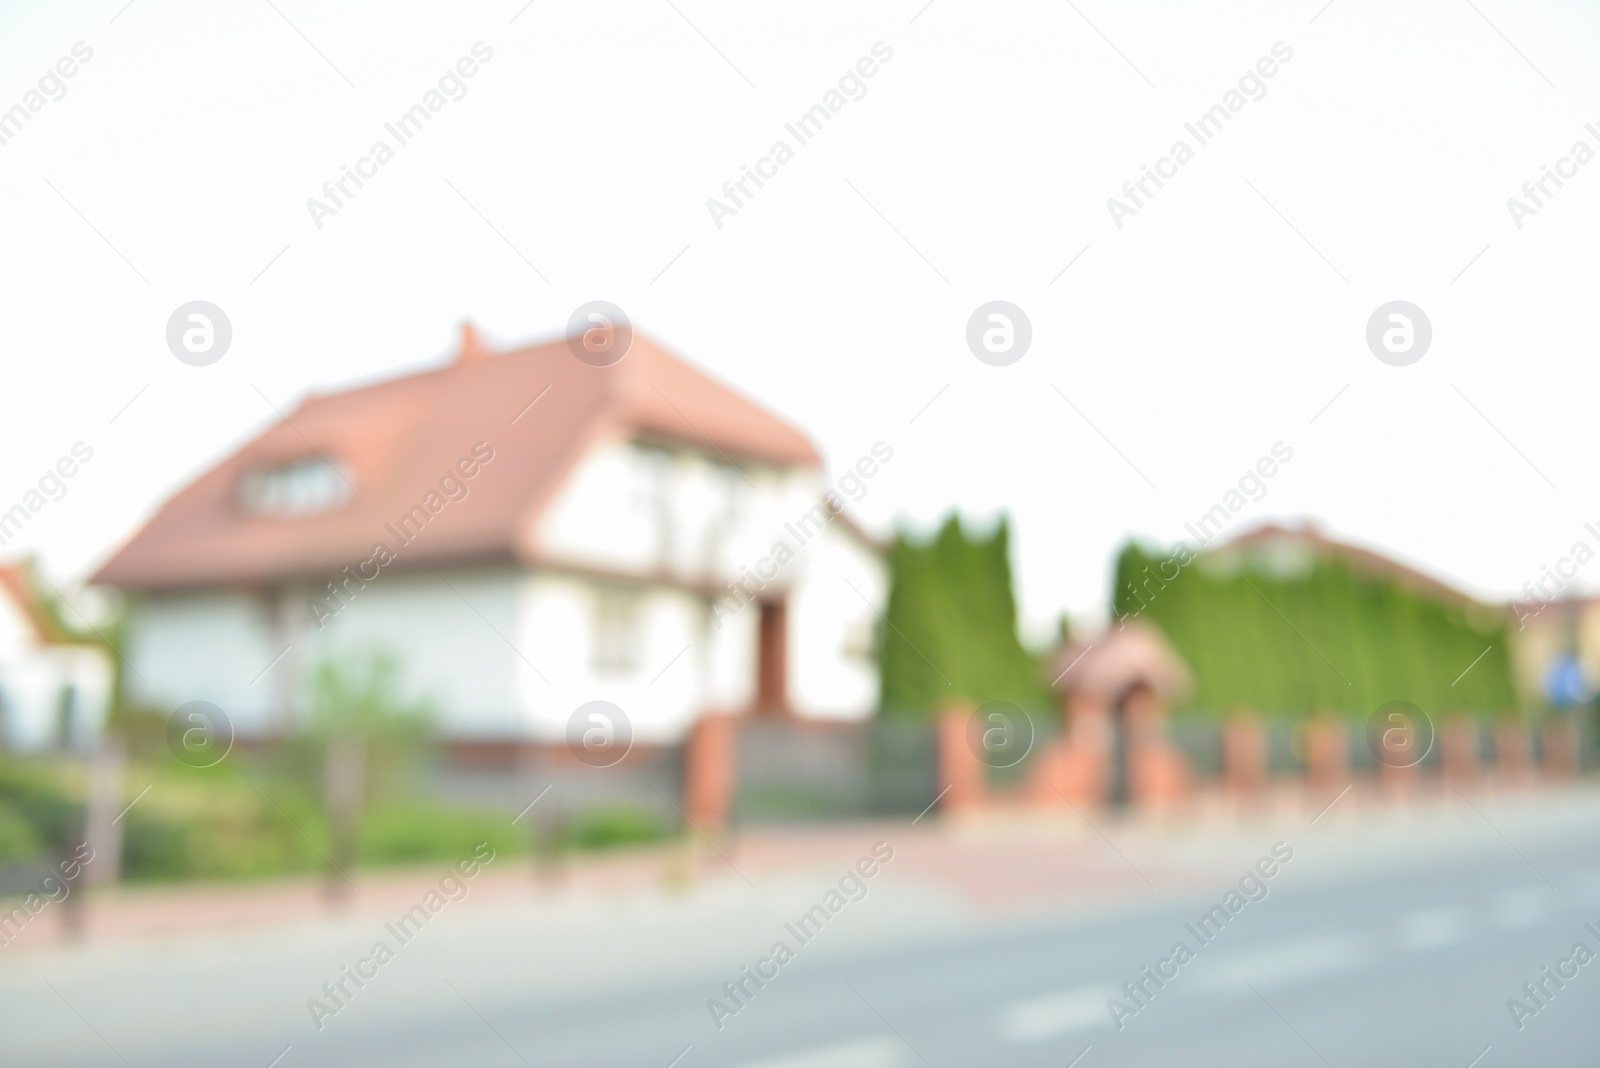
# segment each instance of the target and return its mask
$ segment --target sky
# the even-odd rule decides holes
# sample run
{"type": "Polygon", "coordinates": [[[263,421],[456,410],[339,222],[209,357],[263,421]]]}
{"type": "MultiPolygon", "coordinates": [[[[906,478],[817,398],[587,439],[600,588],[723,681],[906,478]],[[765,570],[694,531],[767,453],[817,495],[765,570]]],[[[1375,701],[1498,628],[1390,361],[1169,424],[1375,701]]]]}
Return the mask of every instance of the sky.
{"type": "MultiPolygon", "coordinates": [[[[93,453],[0,555],[35,553],[58,581],[81,582],[171,494],[306,396],[422,369],[450,358],[464,318],[503,346],[557,336],[580,304],[606,299],[657,340],[805,429],[837,475],[881,440],[896,452],[853,513],[871,531],[928,530],[953,508],[979,524],[1010,515],[1023,631],[1037,640],[1063,609],[1084,620],[1105,615],[1111,557],[1127,537],[1172,544],[1278,445],[1292,452],[1228,528],[1313,519],[1332,534],[1388,552],[1485,598],[1509,598],[1600,528],[1586,452],[1597,382],[1592,319],[1600,164],[1574,146],[1600,151],[1600,15],[1581,2],[1311,0],[1306,3],[814,3],[789,9],[698,0],[431,4],[110,1],[68,5],[9,3],[0,12],[0,110],[38,105],[0,147],[0,290],[7,376],[0,406],[0,511],[13,506],[80,443],[93,453]],[[179,361],[166,343],[174,310],[199,299],[223,309],[233,333],[227,352],[205,367],[179,361]],[[1368,320],[1394,300],[1423,310],[1433,338],[1418,360],[1395,367],[1368,347],[1368,320]],[[1000,367],[968,346],[968,319],[991,300],[1020,307],[1032,328],[1027,351],[1000,367]],[[386,129],[433,90],[443,103],[404,145],[386,129]],[[834,91],[837,112],[805,143],[785,128],[834,91]],[[322,186],[359,167],[371,175],[331,210],[322,186]],[[722,187],[759,167],[771,176],[732,202],[722,187]],[[1188,129],[1223,104],[1221,129],[1188,129]],[[365,164],[380,139],[393,157],[365,164]]],[[[1578,570],[1567,592],[1600,590],[1600,562],[1578,570]]]]}

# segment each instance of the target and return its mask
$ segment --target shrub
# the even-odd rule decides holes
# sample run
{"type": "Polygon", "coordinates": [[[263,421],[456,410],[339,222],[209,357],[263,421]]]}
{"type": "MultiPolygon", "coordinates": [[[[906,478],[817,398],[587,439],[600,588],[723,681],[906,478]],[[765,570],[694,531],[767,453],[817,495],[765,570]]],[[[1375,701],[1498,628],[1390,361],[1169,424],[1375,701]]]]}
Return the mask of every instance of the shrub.
{"type": "Polygon", "coordinates": [[[604,805],[580,811],[564,830],[563,843],[566,847],[579,850],[600,849],[659,840],[667,835],[655,814],[642,808],[626,805],[604,805]]]}
{"type": "Polygon", "coordinates": [[[361,829],[357,857],[363,864],[392,864],[431,861],[453,861],[470,854],[479,843],[487,842],[500,856],[517,853],[522,847],[521,837],[504,812],[449,806],[414,800],[375,808],[367,813],[361,829]]]}

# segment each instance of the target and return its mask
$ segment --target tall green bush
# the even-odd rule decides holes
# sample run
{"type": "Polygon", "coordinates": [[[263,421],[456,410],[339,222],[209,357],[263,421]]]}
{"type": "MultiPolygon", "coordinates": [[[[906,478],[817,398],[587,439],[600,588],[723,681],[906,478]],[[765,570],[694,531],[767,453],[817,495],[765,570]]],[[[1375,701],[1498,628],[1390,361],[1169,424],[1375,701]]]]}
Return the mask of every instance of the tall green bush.
{"type": "Polygon", "coordinates": [[[1129,543],[1117,557],[1112,602],[1117,618],[1139,615],[1157,624],[1192,668],[1197,682],[1190,707],[1219,713],[1240,704],[1270,713],[1299,713],[1322,707],[1363,715],[1390,701],[1405,700],[1431,712],[1454,708],[1497,714],[1515,703],[1504,615],[1464,599],[1453,603],[1415,588],[1395,577],[1361,573],[1331,554],[1314,554],[1290,569],[1275,563],[1271,554],[1244,547],[1225,558],[1203,555],[1179,568],[1176,557],[1129,543]]]}
{"type": "Polygon", "coordinates": [[[962,699],[976,703],[1005,699],[1026,707],[1046,707],[1050,702],[1038,660],[1019,641],[1009,555],[1009,522],[1003,518],[988,537],[967,534],[957,516],[951,515],[931,540],[921,544],[902,532],[897,538],[890,557],[890,590],[884,630],[879,643],[883,710],[891,714],[918,716],[933,713],[943,702],[962,699]]]}

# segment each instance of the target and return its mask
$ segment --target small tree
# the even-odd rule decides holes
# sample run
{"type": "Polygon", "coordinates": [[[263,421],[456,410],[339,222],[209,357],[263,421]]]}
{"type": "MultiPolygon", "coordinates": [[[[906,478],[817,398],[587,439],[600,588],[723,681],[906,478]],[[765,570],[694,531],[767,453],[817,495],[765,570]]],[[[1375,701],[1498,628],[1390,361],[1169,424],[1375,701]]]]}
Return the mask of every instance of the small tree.
{"type": "Polygon", "coordinates": [[[351,663],[348,659],[322,659],[312,669],[310,729],[323,752],[323,802],[332,844],[332,862],[339,871],[329,880],[330,896],[344,897],[347,889],[342,873],[356,858],[362,814],[369,800],[395,792],[406,773],[414,769],[431,726],[433,708],[427,700],[408,701],[400,695],[398,662],[388,653],[376,653],[351,663]]]}

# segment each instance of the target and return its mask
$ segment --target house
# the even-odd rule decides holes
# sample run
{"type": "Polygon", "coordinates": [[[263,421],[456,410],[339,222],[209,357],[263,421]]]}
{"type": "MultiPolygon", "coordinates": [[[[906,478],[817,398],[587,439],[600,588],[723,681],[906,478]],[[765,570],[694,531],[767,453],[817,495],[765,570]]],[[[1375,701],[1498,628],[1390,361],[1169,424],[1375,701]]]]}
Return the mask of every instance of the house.
{"type": "Polygon", "coordinates": [[[1600,687],[1600,597],[1578,595],[1535,598],[1513,602],[1510,608],[1514,621],[1508,627],[1518,692],[1530,706],[1545,704],[1560,708],[1589,704],[1600,687]]]}
{"type": "Polygon", "coordinates": [[[479,748],[561,740],[577,708],[599,699],[621,708],[642,744],[673,744],[706,712],[763,712],[825,721],[867,718],[879,699],[872,640],[888,582],[880,549],[842,514],[844,500],[829,490],[819,455],[802,432],[637,333],[621,361],[602,368],[576,358],[565,339],[496,353],[468,326],[448,365],[348,391],[313,396],[172,497],[100,570],[94,580],[126,593],[129,699],[161,710],[202,699],[223,708],[242,738],[288,732],[307,712],[307,677],[315,664],[392,653],[402,666],[406,696],[431,700],[446,740],[479,748]]]}
{"type": "Polygon", "coordinates": [[[45,605],[29,567],[21,564],[0,564],[0,748],[29,751],[54,750],[86,751],[92,747],[107,718],[113,675],[109,652],[104,645],[69,633],[45,605]]]}

